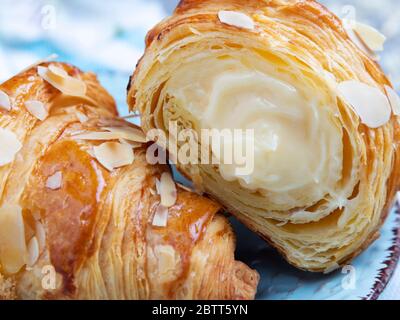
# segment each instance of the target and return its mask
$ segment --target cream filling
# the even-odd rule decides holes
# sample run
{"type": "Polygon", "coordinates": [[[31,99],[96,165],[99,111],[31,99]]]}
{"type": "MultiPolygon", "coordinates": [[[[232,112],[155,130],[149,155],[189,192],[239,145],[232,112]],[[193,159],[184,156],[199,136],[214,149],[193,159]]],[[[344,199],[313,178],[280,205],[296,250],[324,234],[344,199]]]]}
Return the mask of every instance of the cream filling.
{"type": "MultiPolygon", "coordinates": [[[[177,104],[193,115],[199,122],[201,128],[216,129],[254,129],[254,153],[246,160],[254,162],[254,169],[249,174],[241,175],[237,169],[243,167],[242,163],[226,164],[222,153],[219,168],[221,176],[228,181],[238,180],[243,187],[250,189],[278,193],[314,188],[308,191],[319,193],[332,191],[341,176],[343,151],[341,128],[335,120],[335,109],[324,106],[330,101],[324,92],[302,87],[301,79],[294,83],[286,75],[281,77],[273,67],[260,71],[258,66],[267,64],[259,61],[252,66],[233,57],[225,57],[221,60],[213,56],[181,65],[165,85],[167,94],[174,97],[177,104]]],[[[240,143],[235,136],[233,140],[222,140],[226,143],[222,148],[240,143]]]]}

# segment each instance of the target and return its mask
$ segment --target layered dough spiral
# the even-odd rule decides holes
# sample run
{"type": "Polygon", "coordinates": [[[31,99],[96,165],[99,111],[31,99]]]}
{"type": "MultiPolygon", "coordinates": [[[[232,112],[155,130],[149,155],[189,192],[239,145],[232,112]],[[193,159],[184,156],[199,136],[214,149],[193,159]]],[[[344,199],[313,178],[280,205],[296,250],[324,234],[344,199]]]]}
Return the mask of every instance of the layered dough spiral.
{"type": "Polygon", "coordinates": [[[220,202],[240,220],[279,249],[289,262],[300,268],[313,271],[329,271],[350,260],[368,246],[379,235],[379,229],[391,206],[399,181],[399,158],[398,154],[399,130],[397,115],[382,123],[366,125],[365,118],[391,110],[385,89],[392,86],[375,61],[352,42],[339,19],[315,1],[283,0],[207,0],[201,1],[185,0],[180,3],[173,16],[163,21],[147,34],[146,51],[135,72],[128,88],[128,104],[142,115],[142,126],[146,132],[156,128],[168,132],[170,122],[177,122],[179,130],[194,129],[200,136],[201,129],[254,129],[254,169],[250,174],[239,175],[236,165],[191,163],[177,163],[178,169],[195,183],[198,188],[207,192],[220,202]],[[365,85],[365,97],[370,91],[383,105],[370,112],[367,105],[361,106],[362,115],[340,89],[342,83],[351,88],[352,83],[365,85]]]}
{"type": "Polygon", "coordinates": [[[259,275],[242,263],[234,260],[235,238],[227,219],[218,214],[220,204],[176,186],[175,199],[168,205],[166,220],[155,220],[163,195],[157,191],[157,183],[170,173],[168,165],[150,165],[146,158],[147,143],[142,144],[141,131],[118,116],[113,100],[101,86],[93,74],[82,72],[74,67],[59,63],[43,63],[20,74],[0,85],[3,100],[0,104],[1,143],[0,158],[6,161],[6,150],[15,152],[14,159],[0,165],[0,299],[254,299],[259,275]],[[133,147],[134,156],[122,161],[105,161],[126,149],[131,156],[133,147]],[[106,154],[99,146],[110,143],[116,148],[114,154],[106,154]],[[139,135],[138,141],[126,141],[126,132],[139,135]],[[4,141],[4,132],[11,138],[4,141]],[[110,132],[103,128],[114,128],[110,132]],[[19,147],[13,149],[13,143],[19,147]]]}

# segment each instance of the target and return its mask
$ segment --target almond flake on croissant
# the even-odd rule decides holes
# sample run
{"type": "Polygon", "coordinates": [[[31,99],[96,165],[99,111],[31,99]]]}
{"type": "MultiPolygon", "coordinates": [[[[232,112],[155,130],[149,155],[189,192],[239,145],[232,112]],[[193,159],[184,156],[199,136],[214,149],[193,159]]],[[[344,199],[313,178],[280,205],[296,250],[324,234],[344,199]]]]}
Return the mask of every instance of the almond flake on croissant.
{"type": "Polygon", "coordinates": [[[167,209],[165,226],[156,226],[153,221],[161,201],[160,195],[154,192],[157,179],[170,171],[168,165],[149,165],[146,160],[147,145],[142,143],[144,135],[141,130],[118,117],[113,99],[100,85],[93,74],[85,73],[69,65],[58,63],[43,63],[37,67],[33,67],[0,85],[0,92],[10,100],[11,108],[0,109],[0,270],[0,299],[254,299],[259,275],[242,263],[234,260],[235,238],[228,221],[218,213],[220,206],[213,201],[177,187],[176,197],[167,209]],[[26,101],[37,101],[50,113],[42,121],[26,108],[26,101]],[[95,132],[112,134],[100,137],[95,132]],[[100,146],[105,146],[98,152],[93,151],[100,146]]]}
{"type": "Polygon", "coordinates": [[[168,132],[170,122],[177,122],[179,130],[192,129],[199,133],[201,129],[253,129],[255,133],[254,171],[247,175],[238,175],[232,165],[222,163],[215,165],[177,162],[180,171],[217,200],[240,220],[280,250],[288,261],[299,268],[312,271],[325,271],[346,263],[366,248],[379,234],[379,229],[390,209],[399,184],[399,120],[391,111],[399,97],[387,97],[385,87],[391,88],[391,84],[375,61],[353,43],[338,18],[314,0],[206,0],[202,1],[182,0],[173,15],[149,32],[146,41],[147,48],[128,86],[128,102],[131,108],[141,113],[142,125],[146,133],[155,128],[168,132]]]}

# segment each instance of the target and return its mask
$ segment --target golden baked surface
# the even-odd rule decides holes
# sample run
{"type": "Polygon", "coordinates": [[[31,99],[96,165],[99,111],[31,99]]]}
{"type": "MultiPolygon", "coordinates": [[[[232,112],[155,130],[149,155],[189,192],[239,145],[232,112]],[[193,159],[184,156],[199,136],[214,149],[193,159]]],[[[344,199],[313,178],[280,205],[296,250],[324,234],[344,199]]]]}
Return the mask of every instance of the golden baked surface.
{"type": "Polygon", "coordinates": [[[113,99],[100,85],[92,73],[84,73],[70,65],[58,63],[42,63],[27,70],[0,85],[0,90],[8,96],[12,106],[10,110],[0,109],[0,127],[16,137],[22,145],[14,160],[0,167],[0,221],[9,223],[15,232],[8,232],[4,223],[0,227],[0,298],[9,299],[254,299],[259,274],[234,259],[235,237],[227,219],[217,214],[221,207],[213,201],[178,187],[174,203],[168,207],[168,219],[164,227],[153,222],[160,203],[160,195],[156,191],[156,183],[164,173],[169,175],[170,170],[167,165],[149,165],[146,159],[146,144],[131,142],[134,153],[133,162],[106,169],[95,148],[111,140],[125,150],[127,141],[119,144],[117,138],[86,140],[77,135],[104,131],[105,127],[140,133],[139,129],[118,117],[113,99]],[[55,286],[48,288],[43,270],[55,270],[55,286]],[[45,106],[49,114],[43,121],[34,116],[41,105],[45,106]],[[61,91],[42,78],[47,76],[60,80],[54,85],[60,85],[61,91]],[[26,109],[36,105],[36,112],[26,109]],[[71,96],[80,90],[82,94],[71,96]],[[45,76],[37,74],[44,71],[45,76]],[[83,84],[87,92],[82,91],[83,84]]]}

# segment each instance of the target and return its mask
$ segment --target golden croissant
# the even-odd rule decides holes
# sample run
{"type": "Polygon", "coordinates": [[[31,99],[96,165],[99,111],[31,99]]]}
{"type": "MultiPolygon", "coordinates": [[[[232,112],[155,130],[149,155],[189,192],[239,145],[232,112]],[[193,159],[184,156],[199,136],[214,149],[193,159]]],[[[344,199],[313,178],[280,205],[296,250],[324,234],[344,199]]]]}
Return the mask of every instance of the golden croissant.
{"type": "MultiPolygon", "coordinates": [[[[140,61],[128,87],[128,102],[131,108],[141,113],[142,127],[146,133],[156,128],[169,135],[171,123],[175,122],[179,132],[190,129],[198,135],[192,142],[202,148],[204,142],[198,138],[203,129],[252,129],[254,134],[253,171],[246,174],[240,171],[238,163],[204,163],[198,159],[183,164],[175,150],[169,150],[182,173],[218,201],[241,221],[279,250],[290,263],[299,268],[312,271],[330,271],[348,262],[361,252],[379,236],[379,229],[391,208],[399,183],[400,166],[399,143],[399,101],[389,81],[375,60],[370,49],[379,48],[379,40],[358,38],[364,47],[352,41],[349,31],[335,15],[314,0],[182,0],[173,15],[148,32],[145,53],[140,61]]],[[[178,147],[185,144],[179,139],[178,147]]]]}
{"type": "Polygon", "coordinates": [[[0,85],[0,196],[0,298],[7,299],[254,299],[259,274],[234,259],[234,234],[226,218],[218,214],[220,207],[217,203],[176,186],[172,179],[168,165],[152,165],[147,163],[145,138],[142,131],[118,117],[114,101],[98,82],[94,74],[84,73],[70,65],[46,62],[33,67],[0,85]]]}

